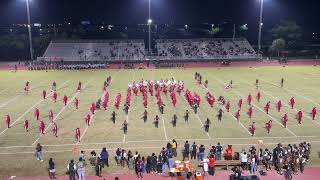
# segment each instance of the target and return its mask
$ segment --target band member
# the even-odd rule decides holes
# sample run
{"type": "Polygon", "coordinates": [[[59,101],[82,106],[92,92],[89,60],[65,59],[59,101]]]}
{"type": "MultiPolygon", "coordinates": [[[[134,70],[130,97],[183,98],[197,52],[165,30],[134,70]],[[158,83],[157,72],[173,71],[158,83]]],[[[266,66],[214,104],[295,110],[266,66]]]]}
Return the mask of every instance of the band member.
{"type": "Polygon", "coordinates": [[[269,100],[268,103],[266,105],[265,109],[267,114],[269,114],[269,111],[271,102],[269,100]]]}
{"type": "Polygon", "coordinates": [[[196,103],[193,105],[194,113],[197,114],[198,110],[198,104],[196,103]]]}
{"type": "Polygon", "coordinates": [[[219,121],[223,120],[222,119],[223,114],[223,110],[221,109],[219,109],[218,114],[217,116],[219,121]]]}
{"type": "Polygon", "coordinates": [[[63,101],[64,105],[66,106],[67,105],[68,97],[65,95],[64,94],[63,101]]]}
{"type": "Polygon", "coordinates": [[[129,106],[130,107],[128,103],[127,102],[124,106],[124,109],[122,110],[124,110],[126,115],[128,115],[129,110],[129,106]]]}
{"type": "Polygon", "coordinates": [[[81,91],[82,85],[82,83],[80,81],[78,84],[77,91],[81,91]]]}
{"type": "Polygon", "coordinates": [[[91,114],[89,112],[86,117],[86,122],[87,126],[90,126],[91,118],[91,114]]]}
{"type": "Polygon", "coordinates": [[[249,118],[251,119],[252,118],[253,110],[252,106],[250,106],[248,112],[249,118]]]}
{"type": "Polygon", "coordinates": [[[92,114],[96,114],[95,113],[96,106],[94,102],[91,104],[91,106],[90,110],[92,114]]]}
{"type": "Polygon", "coordinates": [[[238,107],[241,111],[243,101],[241,98],[238,103],[238,107]]]}
{"type": "Polygon", "coordinates": [[[272,120],[268,120],[270,121],[266,123],[266,127],[268,134],[269,134],[272,127],[272,120]]]}
{"type": "Polygon", "coordinates": [[[281,88],[283,88],[284,84],[284,78],[281,78],[281,88]]]}
{"type": "Polygon", "coordinates": [[[186,110],[184,118],[186,123],[187,121],[188,123],[189,117],[189,112],[190,111],[186,110]]]}
{"type": "Polygon", "coordinates": [[[113,111],[111,117],[111,119],[112,121],[114,125],[116,120],[116,115],[115,111],[113,111]]]}
{"type": "Polygon", "coordinates": [[[312,119],[315,120],[317,114],[317,110],[316,107],[313,107],[312,112],[311,110],[312,119]]]}
{"type": "Polygon", "coordinates": [[[162,103],[159,107],[160,113],[163,114],[164,114],[164,106],[166,106],[162,103]]]}
{"type": "Polygon", "coordinates": [[[80,139],[81,135],[80,137],[81,132],[80,134],[80,128],[76,128],[75,133],[75,137],[77,142],[79,143],[80,141],[80,139]]]}
{"type": "Polygon", "coordinates": [[[144,123],[146,123],[148,118],[148,113],[146,109],[143,114],[142,120],[143,118],[144,123]]]}
{"type": "Polygon", "coordinates": [[[50,110],[49,113],[49,118],[52,122],[54,119],[54,115],[52,110],[50,110]]]}
{"type": "Polygon", "coordinates": [[[25,118],[24,125],[24,130],[25,128],[28,133],[29,125],[29,121],[26,119],[25,118]]]}
{"type": "Polygon", "coordinates": [[[77,98],[75,98],[75,106],[77,110],[79,106],[79,99],[77,98]]]}
{"type": "Polygon", "coordinates": [[[58,127],[56,123],[53,123],[53,135],[56,137],[58,137],[58,134],[57,136],[58,132],[58,127]]]}
{"type": "Polygon", "coordinates": [[[174,114],[172,121],[173,128],[174,126],[175,128],[177,123],[177,119],[178,119],[176,114],[174,114]]]}
{"type": "Polygon", "coordinates": [[[259,86],[259,80],[257,78],[255,84],[256,84],[256,88],[260,87],[259,86]]]}
{"type": "Polygon", "coordinates": [[[46,90],[43,90],[42,95],[43,95],[43,99],[46,99],[46,94],[47,96],[46,90]]]}
{"type": "Polygon", "coordinates": [[[6,122],[7,128],[10,128],[11,118],[9,114],[6,116],[6,122]]]}
{"type": "Polygon", "coordinates": [[[36,120],[39,120],[40,112],[40,111],[37,107],[35,110],[35,114],[36,120]]]}
{"type": "Polygon", "coordinates": [[[117,94],[115,105],[116,109],[119,109],[121,101],[121,95],[119,92],[118,95],[117,94]]]}
{"type": "Polygon", "coordinates": [[[285,128],[287,127],[288,119],[288,115],[286,113],[283,117],[283,124],[285,128]]]}
{"type": "Polygon", "coordinates": [[[261,96],[261,92],[259,90],[257,93],[257,101],[260,102],[261,96]]]}
{"type": "Polygon", "coordinates": [[[252,101],[252,96],[253,95],[249,94],[247,100],[249,105],[251,105],[252,101]]]}
{"type": "Polygon", "coordinates": [[[300,109],[297,114],[299,124],[303,123],[302,122],[303,113],[300,109]]]}
{"type": "Polygon", "coordinates": [[[295,100],[293,96],[290,100],[290,105],[292,110],[293,109],[295,105],[295,100]]]}
{"type": "Polygon", "coordinates": [[[239,109],[236,114],[236,116],[235,116],[238,121],[240,120],[241,113],[239,109]]]}
{"type": "Polygon", "coordinates": [[[229,100],[226,105],[226,109],[228,113],[229,111],[230,113],[231,103],[229,100]]]}
{"type": "Polygon", "coordinates": [[[251,129],[250,127],[252,135],[253,137],[256,133],[256,127],[255,122],[252,122],[251,129]]]}
{"type": "Polygon", "coordinates": [[[155,127],[158,128],[159,123],[159,119],[160,119],[158,115],[156,115],[156,116],[153,123],[154,123],[155,127]]]}
{"type": "Polygon", "coordinates": [[[128,128],[128,124],[126,120],[125,120],[123,124],[122,125],[122,129],[125,135],[126,133],[127,135],[128,128]]]}
{"type": "Polygon", "coordinates": [[[205,131],[205,132],[209,132],[209,130],[211,122],[209,118],[207,118],[204,125],[205,131]]]}
{"type": "Polygon", "coordinates": [[[208,86],[208,80],[205,80],[205,84],[204,85],[206,89],[208,86]]]}
{"type": "Polygon", "coordinates": [[[105,110],[108,108],[109,99],[106,97],[105,97],[103,102],[103,106],[105,110]]]}
{"type": "Polygon", "coordinates": [[[44,120],[41,120],[39,128],[41,134],[44,135],[45,131],[45,125],[43,121],[44,120]]]}
{"type": "Polygon", "coordinates": [[[54,91],[53,95],[53,99],[55,103],[57,100],[58,95],[56,91],[54,91]]]}
{"type": "Polygon", "coordinates": [[[278,112],[280,112],[282,107],[282,101],[280,99],[277,104],[278,110],[278,112]]]}
{"type": "Polygon", "coordinates": [[[29,85],[30,85],[29,81],[27,81],[24,88],[24,90],[27,94],[29,91],[29,85]]]}
{"type": "Polygon", "coordinates": [[[56,85],[57,87],[55,80],[52,85],[52,91],[56,91],[56,85]]]}

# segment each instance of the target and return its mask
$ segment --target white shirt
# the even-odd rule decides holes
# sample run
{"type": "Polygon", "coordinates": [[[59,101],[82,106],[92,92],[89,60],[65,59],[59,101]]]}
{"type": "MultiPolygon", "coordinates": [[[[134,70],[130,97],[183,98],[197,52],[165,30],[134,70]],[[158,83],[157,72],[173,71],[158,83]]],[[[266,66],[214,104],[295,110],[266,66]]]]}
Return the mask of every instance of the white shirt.
{"type": "Polygon", "coordinates": [[[248,155],[243,153],[241,153],[240,157],[241,155],[241,162],[248,162],[248,155]]]}

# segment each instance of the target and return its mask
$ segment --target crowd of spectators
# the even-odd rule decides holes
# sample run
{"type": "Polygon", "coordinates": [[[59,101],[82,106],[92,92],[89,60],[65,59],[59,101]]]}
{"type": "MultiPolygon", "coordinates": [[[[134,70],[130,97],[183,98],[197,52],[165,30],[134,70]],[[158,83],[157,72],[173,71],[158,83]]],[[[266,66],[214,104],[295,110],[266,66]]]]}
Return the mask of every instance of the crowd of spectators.
{"type": "MultiPolygon", "coordinates": [[[[280,143],[276,145],[273,149],[259,149],[253,146],[246,150],[244,149],[240,152],[235,152],[232,145],[228,145],[224,148],[219,142],[216,146],[206,146],[202,144],[190,143],[186,140],[181,149],[176,140],[169,143],[158,152],[149,154],[141,154],[137,151],[133,152],[134,151],[118,148],[115,153],[112,159],[110,154],[106,148],[104,147],[99,154],[94,150],[90,152],[90,156],[87,164],[87,152],[81,151],[77,162],[71,160],[67,166],[67,173],[71,180],[74,180],[76,176],[81,180],[85,177],[88,164],[95,169],[96,176],[102,177],[102,170],[109,166],[109,161],[114,159],[116,165],[130,170],[135,172],[138,178],[143,178],[144,173],[158,174],[160,175],[169,173],[172,176],[177,175],[175,169],[175,164],[178,159],[184,162],[192,162],[194,167],[194,172],[185,170],[180,174],[192,179],[196,172],[200,172],[205,176],[207,175],[214,176],[217,163],[230,160],[238,162],[241,169],[237,167],[232,168],[239,177],[243,171],[249,171],[253,176],[259,170],[260,175],[267,175],[267,171],[273,170],[277,171],[280,175],[284,175],[286,179],[292,179],[293,174],[304,173],[304,168],[309,160],[311,151],[311,144],[304,142],[297,144],[289,144],[285,146],[280,143]]],[[[55,164],[50,157],[48,168],[49,174],[51,179],[55,179],[55,164]]],[[[39,143],[36,149],[37,159],[42,162],[42,149],[39,143]]]]}
{"type": "Polygon", "coordinates": [[[237,58],[255,56],[256,54],[252,47],[246,39],[234,39],[236,40],[228,39],[175,39],[171,40],[167,39],[165,40],[157,40],[156,48],[159,56],[168,58],[189,59],[216,59],[237,58]]]}

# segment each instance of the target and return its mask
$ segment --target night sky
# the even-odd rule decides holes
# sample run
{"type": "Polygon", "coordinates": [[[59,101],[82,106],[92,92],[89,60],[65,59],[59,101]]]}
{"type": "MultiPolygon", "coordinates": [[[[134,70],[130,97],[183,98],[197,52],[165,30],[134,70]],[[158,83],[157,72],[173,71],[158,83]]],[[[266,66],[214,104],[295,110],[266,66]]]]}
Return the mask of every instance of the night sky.
{"type": "MultiPolygon", "coordinates": [[[[74,24],[79,23],[83,20],[89,20],[93,23],[120,24],[137,24],[147,22],[148,6],[148,0],[31,0],[32,22],[43,23],[63,23],[70,22],[74,24]]],[[[155,23],[160,24],[195,24],[206,23],[215,24],[225,22],[233,23],[241,25],[248,24],[249,28],[257,28],[259,13],[259,0],[152,0],[152,18],[155,23]]],[[[319,32],[320,26],[319,22],[320,14],[320,0],[265,0],[264,26],[268,27],[280,22],[280,20],[294,20],[306,30],[309,32],[319,32]]],[[[26,23],[26,13],[25,0],[0,0],[0,26],[16,23],[26,23]]]]}

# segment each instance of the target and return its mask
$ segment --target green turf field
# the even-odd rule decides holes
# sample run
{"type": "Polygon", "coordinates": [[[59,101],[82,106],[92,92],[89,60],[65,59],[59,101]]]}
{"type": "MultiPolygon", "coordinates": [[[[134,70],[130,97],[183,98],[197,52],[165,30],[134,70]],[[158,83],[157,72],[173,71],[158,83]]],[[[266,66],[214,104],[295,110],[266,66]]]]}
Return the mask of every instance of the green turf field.
{"type": "MultiPolygon", "coordinates": [[[[78,157],[78,153],[71,152],[75,147],[86,150],[88,158],[91,150],[96,149],[99,153],[102,147],[107,147],[113,156],[115,148],[120,147],[146,153],[159,152],[160,148],[173,139],[177,139],[181,148],[184,140],[195,141],[199,144],[213,145],[219,142],[223,144],[233,144],[236,149],[247,148],[251,145],[257,144],[260,139],[265,143],[261,147],[270,147],[279,142],[288,143],[297,143],[301,141],[307,141],[312,143],[312,154],[311,165],[320,165],[318,154],[320,150],[320,117],[315,122],[310,119],[311,109],[315,106],[320,110],[320,67],[298,67],[235,68],[185,69],[138,70],[54,71],[20,71],[16,73],[7,71],[0,71],[0,176],[13,175],[25,175],[29,176],[46,175],[47,162],[39,163],[34,156],[35,146],[38,142],[44,145],[44,158],[53,157],[57,165],[57,174],[63,174],[67,163],[70,159],[78,157]],[[198,114],[193,114],[184,97],[177,94],[177,107],[172,105],[170,96],[161,95],[166,106],[164,115],[157,130],[152,123],[155,115],[160,115],[156,103],[156,98],[149,95],[148,122],[144,123],[141,118],[144,110],[141,92],[138,97],[133,95],[132,106],[128,115],[129,126],[127,137],[121,130],[121,125],[127,117],[122,110],[116,111],[118,115],[116,125],[110,120],[111,112],[115,110],[114,101],[117,93],[122,93],[121,108],[125,99],[126,91],[129,83],[143,79],[163,79],[172,78],[185,81],[185,88],[197,93],[201,96],[202,102],[198,114]],[[219,106],[216,102],[215,108],[210,108],[205,98],[207,90],[202,86],[197,85],[194,79],[194,72],[202,73],[203,79],[209,81],[208,89],[217,97],[221,95],[232,102],[231,113],[224,113],[222,122],[218,122],[216,117],[219,106]],[[103,93],[102,89],[103,83],[109,75],[112,76],[112,82],[108,90],[110,94],[109,109],[97,111],[90,127],[86,126],[84,119],[89,110],[91,103],[102,97],[103,93]],[[51,98],[42,101],[42,92],[45,88],[49,94],[53,80],[57,82],[59,102],[54,103],[51,98]],[[34,110],[37,106],[41,111],[40,119],[44,120],[48,130],[44,136],[39,136],[39,122],[35,120],[34,110]],[[52,133],[52,127],[48,117],[49,109],[53,109],[59,129],[59,137],[55,138],[52,133]],[[65,107],[61,105],[63,95],[67,95],[70,101],[77,97],[80,101],[80,108],[76,110],[72,102],[65,107]],[[248,106],[245,100],[250,92],[253,96],[253,119],[249,119],[247,114],[248,106]],[[234,117],[237,109],[238,100],[242,97],[244,101],[239,124],[234,117]],[[260,82],[260,90],[262,94],[261,103],[257,102],[255,97],[257,90],[254,83],[257,77],[260,82]],[[253,120],[256,122],[257,130],[256,136],[252,138],[248,130],[253,120]],[[295,117],[299,109],[303,109],[304,115],[302,126],[298,124],[295,117]],[[205,132],[202,126],[206,118],[210,118],[212,122],[209,133],[205,132]],[[23,93],[23,88],[26,81],[30,81],[32,89],[28,96],[23,93]],[[286,111],[289,117],[288,128],[283,128],[281,118],[286,111]],[[81,130],[81,142],[77,144],[73,134],[78,126],[81,130]],[[291,109],[287,106],[291,96],[296,98],[296,109],[291,109]],[[5,116],[9,113],[11,117],[12,128],[7,129],[5,123],[5,116]],[[265,123],[273,119],[273,128],[269,135],[265,128],[265,123]],[[276,109],[276,103],[279,98],[285,105],[279,114],[276,109]],[[263,111],[267,101],[271,101],[271,110],[269,116],[263,111]],[[173,128],[170,122],[175,113],[178,117],[177,127],[173,128]],[[190,111],[189,123],[185,123],[183,118],[186,108],[190,111]],[[224,85],[233,79],[233,90],[225,90],[224,85]],[[30,129],[27,133],[23,127],[23,121],[29,119],[30,129]],[[76,92],[76,87],[79,81],[83,84],[84,89],[81,93],[76,92]],[[281,77],[285,78],[284,88],[279,87],[281,77]]],[[[112,173],[122,171],[112,160],[112,167],[104,171],[104,173],[112,173]]],[[[92,169],[88,174],[94,174],[92,169]]]]}

